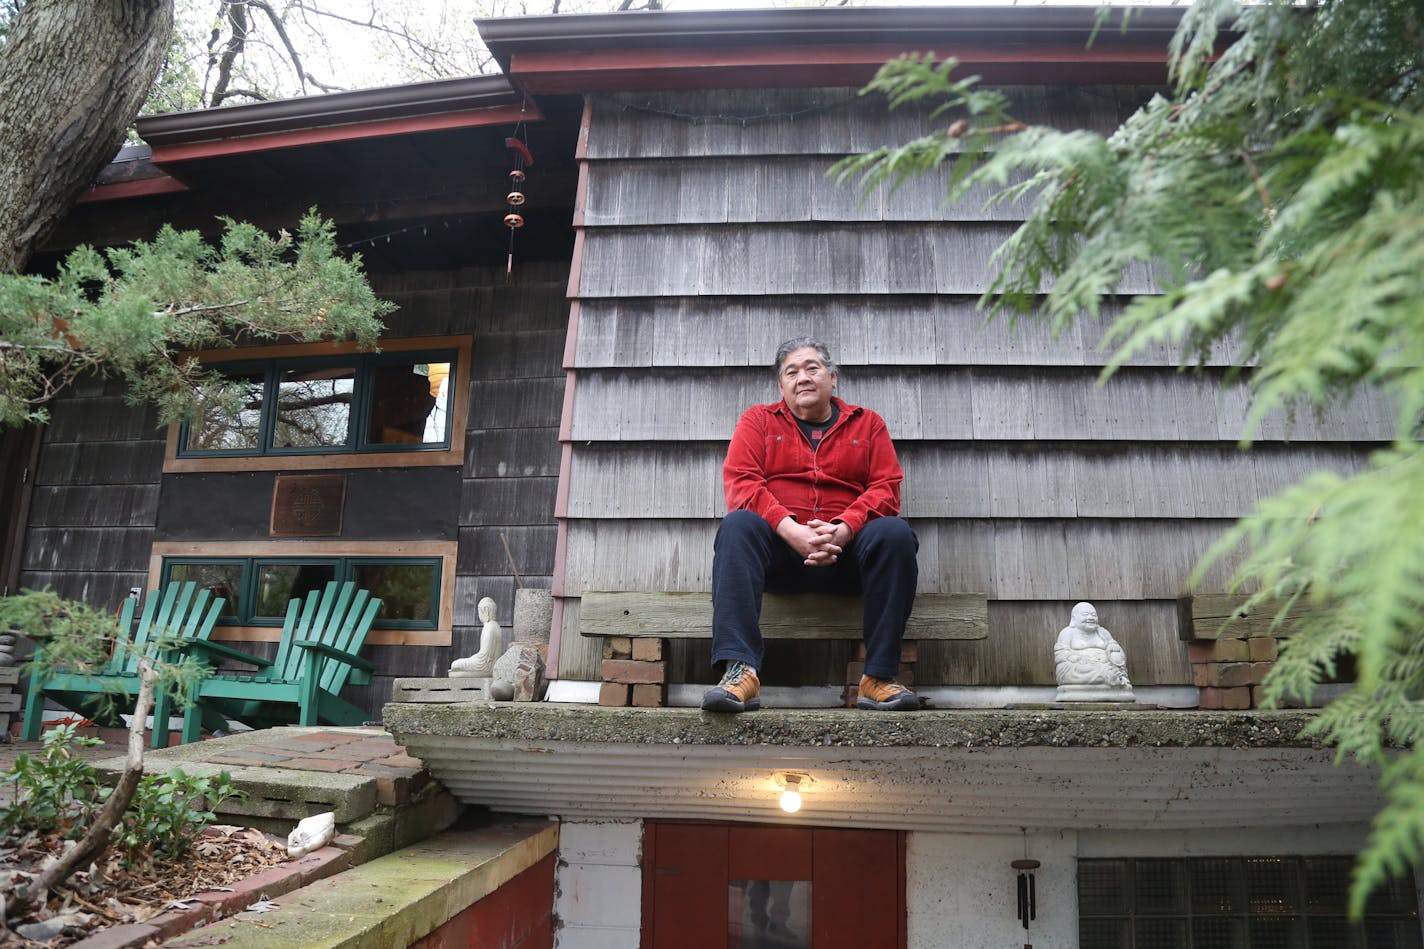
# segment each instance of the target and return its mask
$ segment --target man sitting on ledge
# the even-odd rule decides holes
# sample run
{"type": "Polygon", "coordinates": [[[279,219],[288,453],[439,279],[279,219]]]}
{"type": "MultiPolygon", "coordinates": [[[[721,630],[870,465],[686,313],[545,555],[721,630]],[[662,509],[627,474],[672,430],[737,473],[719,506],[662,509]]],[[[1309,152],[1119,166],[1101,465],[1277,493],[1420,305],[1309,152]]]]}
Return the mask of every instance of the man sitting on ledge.
{"type": "Polygon", "coordinates": [[[823,342],[801,337],[781,344],[774,365],[782,400],[752,407],[742,415],[733,434],[722,472],[728,512],[714,542],[712,589],[712,663],[726,663],[720,683],[703,696],[704,711],[739,712],[760,708],[758,676],[764,650],[759,624],[763,592],[863,593],[866,658],[857,701],[859,709],[912,710],[919,708],[918,696],[892,680],[898,674],[901,642],[916,592],[918,540],[899,512],[902,471],[884,421],[877,413],[834,397],[839,372],[823,342]]]}

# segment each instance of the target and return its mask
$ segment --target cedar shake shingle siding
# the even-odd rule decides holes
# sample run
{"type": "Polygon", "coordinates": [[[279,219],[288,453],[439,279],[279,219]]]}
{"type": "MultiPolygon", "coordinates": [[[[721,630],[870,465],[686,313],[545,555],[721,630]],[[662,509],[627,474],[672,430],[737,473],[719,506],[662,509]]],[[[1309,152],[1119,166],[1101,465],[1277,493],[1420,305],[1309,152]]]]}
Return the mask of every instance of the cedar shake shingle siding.
{"type": "MultiPolygon", "coordinates": [[[[905,140],[940,122],[841,89],[592,94],[587,114],[581,260],[573,292],[578,304],[560,675],[597,679],[598,644],[578,636],[578,594],[584,590],[707,591],[712,539],[724,508],[718,471],[732,427],[745,406],[778,397],[767,365],[780,341],[799,334],[823,337],[844,369],[840,395],[881,412],[896,439],[905,471],[904,509],[919,534],[922,592],[982,591],[990,597],[987,641],[920,643],[915,681],[921,684],[1051,684],[1053,638],[1075,600],[1091,599],[1127,651],[1134,685],[1191,684],[1191,670],[1178,635],[1174,601],[1199,555],[1259,498],[1319,467],[1352,472],[1391,431],[1387,407],[1366,401],[1324,414],[1268,419],[1250,453],[1242,453],[1246,390],[1220,386],[1228,360],[1219,353],[1198,373],[1181,373],[1161,347],[1138,355],[1104,387],[1096,381],[1105,359],[1094,327],[1081,324],[1054,340],[1043,326],[997,320],[986,328],[974,303],[990,282],[993,252],[1022,218],[1022,206],[985,206],[981,194],[947,205],[941,181],[925,178],[868,195],[825,176],[842,155],[905,140]]],[[[1128,87],[1019,88],[1009,91],[1023,120],[1110,132],[1151,90],[1128,87]]],[[[838,681],[842,646],[796,644],[777,670],[780,683],[838,681]]],[[[672,675],[707,682],[706,644],[679,642],[672,647],[672,675]]],[[[1136,268],[1124,277],[1124,291],[1153,292],[1150,268],[1136,268]]],[[[1223,590],[1228,570],[1218,566],[1206,585],[1223,590]]]]}

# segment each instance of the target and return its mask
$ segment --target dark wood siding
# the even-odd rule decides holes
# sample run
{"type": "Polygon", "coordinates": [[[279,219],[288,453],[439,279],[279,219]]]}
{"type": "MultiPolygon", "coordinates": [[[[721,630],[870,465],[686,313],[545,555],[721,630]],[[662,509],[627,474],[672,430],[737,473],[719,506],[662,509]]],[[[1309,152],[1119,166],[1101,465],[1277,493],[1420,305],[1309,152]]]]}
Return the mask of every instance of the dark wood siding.
{"type": "MultiPolygon", "coordinates": [[[[1124,644],[1137,685],[1191,682],[1172,604],[1200,555],[1260,497],[1320,466],[1350,472],[1392,429],[1387,407],[1366,399],[1324,414],[1270,417],[1258,431],[1255,451],[1240,451],[1248,394],[1222,384],[1230,353],[1215,352],[1198,372],[1179,373],[1177,354],[1162,346],[1137,355],[1105,386],[1097,380],[1105,359],[1098,328],[1085,322],[1055,339],[1039,325],[985,320],[974,304],[991,279],[993,252],[1023,217],[1022,205],[986,205],[982,193],[946,204],[941,180],[927,178],[865,196],[825,175],[839,156],[910,138],[939,121],[914,112],[891,113],[851,90],[742,90],[594,96],[588,114],[576,335],[560,675],[597,679],[597,644],[577,636],[578,596],[582,590],[708,591],[712,537],[724,509],[719,466],[732,427],[745,406],[778,398],[769,364],[780,341],[805,334],[823,338],[843,368],[840,395],[884,414],[906,467],[905,510],[919,534],[922,591],[983,591],[990,599],[988,640],[921,645],[917,681],[949,684],[1051,684],[1053,641],[1077,599],[1095,600],[1105,623],[1124,644]]],[[[1011,90],[1025,121],[1110,131],[1150,90],[1119,88],[1024,89],[1011,90]]],[[[674,674],[707,681],[706,649],[678,645],[674,674]]],[[[1150,267],[1126,274],[1121,290],[1153,292],[1150,267]]],[[[1228,563],[1207,576],[1208,589],[1223,587],[1228,563]]]]}
{"type": "MultiPolygon", "coordinates": [[[[521,265],[511,279],[500,267],[372,275],[377,293],[401,306],[387,321],[391,338],[472,334],[474,340],[464,468],[365,469],[349,472],[342,539],[458,540],[451,647],[372,645],[367,651],[380,670],[370,686],[350,690],[376,720],[395,676],[443,675],[452,659],[477,651],[480,624],[475,606],[483,595],[495,598],[503,624],[512,620],[516,568],[526,586],[549,587],[552,578],[556,535],[553,508],[559,465],[558,428],[564,382],[562,355],[567,319],[567,264],[521,265]]],[[[96,381],[87,383],[56,404],[41,448],[21,577],[22,586],[44,587],[103,606],[114,606],[133,586],[148,587],[158,579],[147,575],[151,546],[156,540],[266,541],[275,472],[162,475],[166,431],[156,428],[152,411],[126,405],[121,388],[96,381]]]]}

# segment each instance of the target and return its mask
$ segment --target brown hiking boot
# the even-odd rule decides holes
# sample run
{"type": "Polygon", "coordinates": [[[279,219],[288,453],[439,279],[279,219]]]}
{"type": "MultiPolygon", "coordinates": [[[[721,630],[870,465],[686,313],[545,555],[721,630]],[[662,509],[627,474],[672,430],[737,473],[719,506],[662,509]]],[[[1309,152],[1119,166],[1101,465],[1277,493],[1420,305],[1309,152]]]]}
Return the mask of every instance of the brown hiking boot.
{"type": "Polygon", "coordinates": [[[704,694],[701,708],[706,711],[727,712],[734,713],[759,709],[759,681],[755,672],[739,661],[728,662],[721,680],[718,685],[704,694]]]}
{"type": "Polygon", "coordinates": [[[858,686],[857,708],[890,711],[901,711],[918,710],[920,706],[918,697],[906,687],[889,679],[863,675],[858,686]]]}

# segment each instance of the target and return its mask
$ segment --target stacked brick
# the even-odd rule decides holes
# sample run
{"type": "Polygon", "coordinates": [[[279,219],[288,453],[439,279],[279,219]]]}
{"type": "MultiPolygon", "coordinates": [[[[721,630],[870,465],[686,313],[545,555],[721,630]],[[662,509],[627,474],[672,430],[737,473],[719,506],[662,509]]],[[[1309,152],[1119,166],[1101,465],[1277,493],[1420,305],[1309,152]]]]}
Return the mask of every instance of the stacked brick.
{"type": "Polygon", "coordinates": [[[1267,637],[1248,639],[1224,639],[1188,642],[1188,656],[1192,665],[1194,683],[1200,690],[1199,707],[1203,709],[1249,709],[1260,705],[1260,685],[1274,664],[1278,648],[1276,639],[1267,637]]]}
{"type": "Polygon", "coordinates": [[[1194,684],[1199,688],[1199,707],[1203,709],[1248,709],[1260,706],[1262,699],[1261,684],[1273,666],[1278,654],[1280,638],[1289,635],[1290,624],[1283,628],[1272,625],[1274,611],[1268,607],[1247,611],[1244,597],[1210,595],[1183,599],[1180,604],[1182,629],[1192,667],[1194,684]]]}
{"type": "MultiPolygon", "coordinates": [[[[858,695],[858,683],[864,672],[864,661],[866,657],[866,648],[863,642],[857,643],[853,661],[848,662],[843,699],[846,708],[854,708],[858,695]]],[[[907,687],[914,687],[914,666],[917,660],[917,641],[904,641],[901,646],[900,671],[894,680],[907,687]]]]}
{"type": "Polygon", "coordinates": [[[638,638],[622,636],[612,636],[604,638],[599,705],[608,706],[660,707],[666,704],[667,690],[664,640],[657,638],[638,638]]]}

